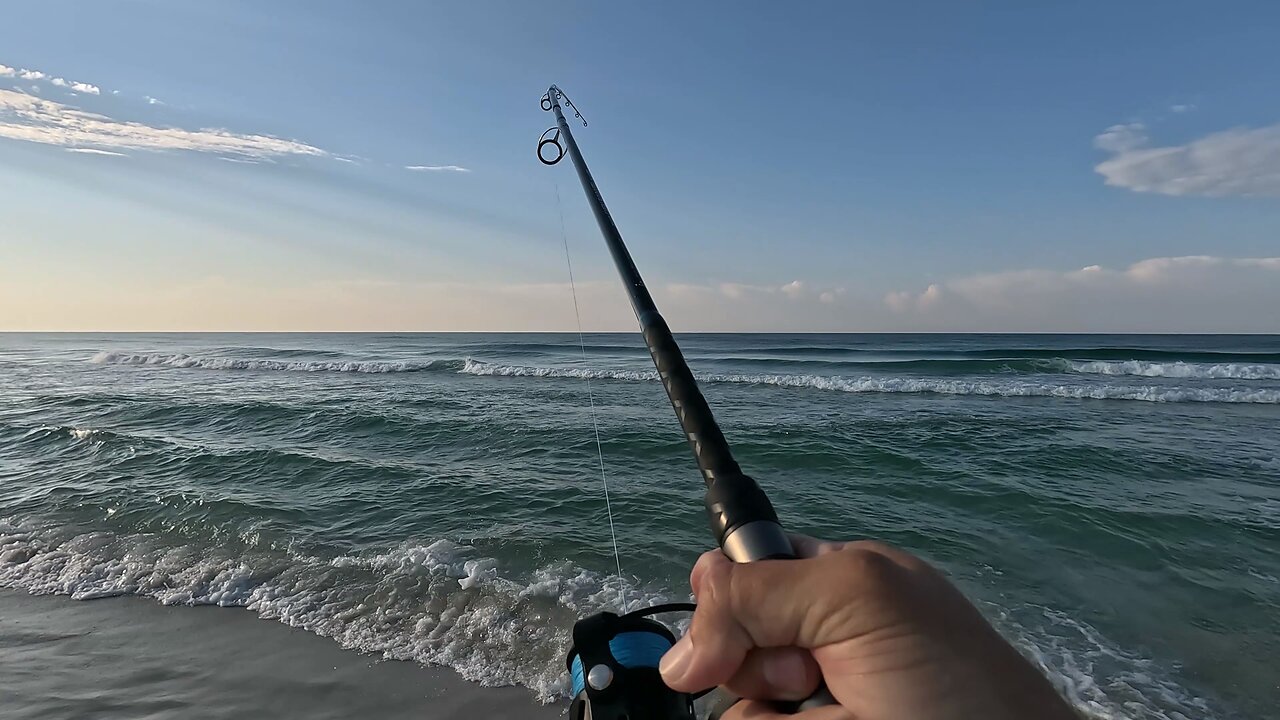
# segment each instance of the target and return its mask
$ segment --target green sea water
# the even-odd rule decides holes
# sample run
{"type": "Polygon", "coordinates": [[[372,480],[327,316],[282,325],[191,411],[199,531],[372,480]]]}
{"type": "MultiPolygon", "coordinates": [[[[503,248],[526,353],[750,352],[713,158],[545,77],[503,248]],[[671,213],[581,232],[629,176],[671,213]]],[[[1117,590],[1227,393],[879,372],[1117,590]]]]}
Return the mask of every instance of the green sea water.
{"type": "MultiPolygon", "coordinates": [[[[566,692],[562,656],[574,618],[611,605],[687,598],[687,568],[708,543],[698,473],[637,335],[587,335],[584,357],[575,334],[56,335],[0,334],[0,586],[81,598],[139,594],[165,604],[241,607],[361,650],[451,668],[477,684],[521,686],[551,702],[566,692]],[[592,427],[593,400],[621,554],[622,576],[615,567],[592,427]]],[[[686,335],[679,338],[741,463],[768,490],[787,528],[828,538],[879,538],[916,552],[943,568],[1080,709],[1099,718],[1276,718],[1280,691],[1280,336],[686,335]]]]}

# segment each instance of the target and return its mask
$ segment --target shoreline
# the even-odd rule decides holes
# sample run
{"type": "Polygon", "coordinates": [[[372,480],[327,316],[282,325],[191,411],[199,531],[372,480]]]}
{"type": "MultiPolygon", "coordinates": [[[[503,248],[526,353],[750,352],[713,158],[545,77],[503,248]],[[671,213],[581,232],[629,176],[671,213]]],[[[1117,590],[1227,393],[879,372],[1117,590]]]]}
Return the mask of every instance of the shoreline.
{"type": "Polygon", "coordinates": [[[34,595],[5,587],[0,594],[0,702],[8,719],[19,720],[78,717],[147,719],[177,717],[240,720],[247,717],[302,718],[313,720],[361,718],[433,720],[458,717],[551,719],[564,716],[561,704],[539,705],[528,690],[516,687],[485,688],[468,682],[448,668],[423,666],[344,649],[331,640],[260,617],[243,609],[208,606],[164,606],[143,598],[125,596],[82,601],[56,595],[34,595]]]}

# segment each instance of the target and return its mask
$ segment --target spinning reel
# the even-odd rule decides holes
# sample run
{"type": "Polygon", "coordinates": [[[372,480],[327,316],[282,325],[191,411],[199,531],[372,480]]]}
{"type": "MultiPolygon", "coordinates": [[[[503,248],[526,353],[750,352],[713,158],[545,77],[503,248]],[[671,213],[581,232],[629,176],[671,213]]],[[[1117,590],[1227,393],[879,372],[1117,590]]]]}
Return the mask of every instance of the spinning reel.
{"type": "Polygon", "coordinates": [[[573,643],[566,660],[571,680],[572,703],[569,712],[569,720],[696,720],[693,702],[698,696],[668,689],[657,670],[660,659],[677,641],[669,629],[649,616],[675,611],[692,611],[695,607],[687,602],[650,607],[621,615],[605,612],[579,620],[573,627],[573,643]]]}

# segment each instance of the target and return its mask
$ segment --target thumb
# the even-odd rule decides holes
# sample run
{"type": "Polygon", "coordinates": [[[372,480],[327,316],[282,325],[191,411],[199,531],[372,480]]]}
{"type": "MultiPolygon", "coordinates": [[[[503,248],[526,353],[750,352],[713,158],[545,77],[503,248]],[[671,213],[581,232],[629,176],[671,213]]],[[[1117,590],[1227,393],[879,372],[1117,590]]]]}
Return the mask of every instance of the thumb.
{"type": "Polygon", "coordinates": [[[738,673],[752,649],[794,646],[810,650],[856,637],[876,629],[876,617],[883,618],[884,589],[893,585],[902,569],[892,558],[854,542],[840,550],[805,559],[734,564],[718,550],[705,553],[696,564],[690,579],[699,602],[688,634],[663,657],[660,670],[667,685],[677,691],[692,692],[729,682],[738,673]]]}

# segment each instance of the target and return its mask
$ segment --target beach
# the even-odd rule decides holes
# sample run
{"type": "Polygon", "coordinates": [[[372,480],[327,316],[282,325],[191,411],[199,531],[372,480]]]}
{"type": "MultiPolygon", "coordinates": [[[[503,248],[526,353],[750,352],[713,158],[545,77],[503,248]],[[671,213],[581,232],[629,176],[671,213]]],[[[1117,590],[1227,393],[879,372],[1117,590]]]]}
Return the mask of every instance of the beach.
{"type": "Polygon", "coordinates": [[[554,718],[562,715],[559,707],[538,705],[526,692],[513,688],[487,690],[466,682],[451,670],[383,659],[346,649],[316,635],[258,618],[252,612],[163,606],[137,598],[121,597],[81,602],[58,596],[34,596],[14,591],[0,591],[0,715],[9,720],[46,720],[54,717],[135,720],[183,717],[216,720],[295,717],[315,720],[361,718],[433,720],[451,718],[554,718]]]}

